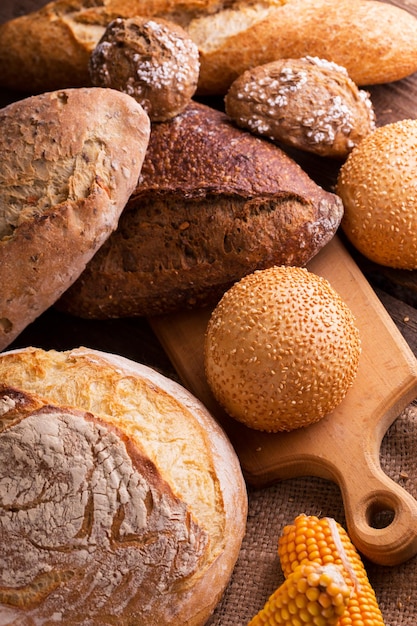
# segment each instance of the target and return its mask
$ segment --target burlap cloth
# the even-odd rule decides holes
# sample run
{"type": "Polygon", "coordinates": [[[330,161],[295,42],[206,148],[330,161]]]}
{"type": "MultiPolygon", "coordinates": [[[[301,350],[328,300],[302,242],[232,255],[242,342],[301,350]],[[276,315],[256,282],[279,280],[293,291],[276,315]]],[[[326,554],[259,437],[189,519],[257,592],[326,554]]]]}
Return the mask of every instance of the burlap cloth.
{"type": "MultiPolygon", "coordinates": [[[[286,480],[268,488],[258,489],[248,487],[249,509],[246,533],[238,560],[228,587],[212,618],[207,622],[211,626],[245,626],[253,615],[261,608],[268,597],[284,579],[277,554],[277,540],[284,526],[289,523],[300,513],[322,516],[331,516],[346,527],[342,500],[339,488],[332,483],[322,479],[308,477],[286,480]]],[[[393,567],[378,566],[363,558],[370,580],[374,588],[387,626],[417,626],[417,556],[401,565],[393,567]]],[[[381,447],[381,466],[387,475],[406,489],[413,497],[417,497],[417,405],[412,404],[400,415],[387,432],[381,447]]]]}

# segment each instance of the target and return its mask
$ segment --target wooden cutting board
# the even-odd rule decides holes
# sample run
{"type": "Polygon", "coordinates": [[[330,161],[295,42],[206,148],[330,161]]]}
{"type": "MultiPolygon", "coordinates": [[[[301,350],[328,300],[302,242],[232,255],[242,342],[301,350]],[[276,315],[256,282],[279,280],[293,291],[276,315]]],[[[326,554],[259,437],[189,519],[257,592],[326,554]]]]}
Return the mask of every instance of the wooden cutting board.
{"type": "Polygon", "coordinates": [[[400,413],[417,395],[417,362],[414,355],[364,276],[337,236],[309,263],[309,269],[328,280],[355,314],[362,341],[362,353],[356,379],[344,400],[330,415],[314,425],[288,433],[269,434],[252,430],[228,417],[213,398],[204,375],[204,334],[211,310],[194,311],[150,319],[152,327],[172,362],[183,384],[206,405],[226,431],[238,455],[246,480],[253,486],[264,486],[279,480],[299,476],[319,476],[338,483],[343,497],[348,531],[357,548],[372,561],[386,565],[395,565],[417,554],[417,501],[382,471],[379,460],[381,442],[388,428],[400,413]],[[383,529],[377,527],[381,518],[385,520],[383,529]]]}

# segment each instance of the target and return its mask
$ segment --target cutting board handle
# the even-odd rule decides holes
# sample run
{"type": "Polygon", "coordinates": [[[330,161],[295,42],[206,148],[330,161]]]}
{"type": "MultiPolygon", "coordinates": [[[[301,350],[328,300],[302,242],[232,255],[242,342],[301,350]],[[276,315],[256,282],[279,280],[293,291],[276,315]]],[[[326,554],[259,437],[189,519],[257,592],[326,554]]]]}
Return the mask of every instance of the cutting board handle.
{"type": "MultiPolygon", "coordinates": [[[[387,404],[384,416],[373,406],[370,399],[362,404],[364,416],[358,415],[350,421],[345,418],[348,412],[341,406],[333,415],[310,427],[305,431],[301,448],[296,432],[282,434],[275,442],[280,444],[280,458],[275,461],[273,470],[283,478],[307,475],[318,476],[335,482],[339,487],[344,505],[347,531],[357,549],[370,560],[384,566],[398,565],[417,555],[417,500],[403,487],[384,472],[380,464],[380,454],[381,442],[388,426],[398,414],[398,404],[392,397],[393,405],[387,404]],[[338,428],[331,429],[334,417],[338,428]],[[358,423],[362,424],[362,430],[358,429],[358,423]]],[[[399,396],[404,399],[415,393],[416,389],[411,372],[401,383],[397,382],[399,396]]]]}
{"type": "Polygon", "coordinates": [[[365,473],[360,471],[355,472],[355,477],[348,482],[340,484],[344,503],[347,527],[348,532],[357,549],[373,561],[382,565],[392,565],[406,561],[417,553],[417,502],[407,491],[388,477],[379,466],[375,466],[365,473]]]}

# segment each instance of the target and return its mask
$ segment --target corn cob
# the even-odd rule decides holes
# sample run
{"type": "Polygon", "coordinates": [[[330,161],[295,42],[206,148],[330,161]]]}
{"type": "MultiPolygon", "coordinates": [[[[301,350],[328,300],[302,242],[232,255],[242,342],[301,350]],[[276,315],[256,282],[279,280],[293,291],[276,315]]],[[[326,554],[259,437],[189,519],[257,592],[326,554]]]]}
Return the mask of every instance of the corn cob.
{"type": "Polygon", "coordinates": [[[351,592],[351,588],[344,579],[342,569],[334,565],[322,565],[313,562],[301,565],[294,570],[283,583],[270,597],[263,608],[250,622],[248,626],[336,626],[339,618],[345,611],[351,592]]]}
{"type": "Polygon", "coordinates": [[[369,581],[365,568],[357,551],[343,527],[331,518],[324,518],[320,519],[314,516],[300,515],[295,520],[293,524],[285,527],[278,543],[278,551],[284,576],[287,577],[303,563],[336,564],[343,568],[347,580],[352,587],[352,595],[345,613],[337,622],[337,626],[384,626],[384,620],[376,599],[375,593],[369,581]]]}

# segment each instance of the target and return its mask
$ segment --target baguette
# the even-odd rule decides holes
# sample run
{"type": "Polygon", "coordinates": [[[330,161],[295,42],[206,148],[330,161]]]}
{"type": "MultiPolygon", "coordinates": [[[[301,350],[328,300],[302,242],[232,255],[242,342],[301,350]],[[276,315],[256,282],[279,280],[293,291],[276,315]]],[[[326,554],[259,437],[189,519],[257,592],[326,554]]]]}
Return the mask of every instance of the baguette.
{"type": "Polygon", "coordinates": [[[284,0],[277,8],[274,2],[260,2],[254,7],[246,7],[226,9],[214,15],[197,18],[189,24],[188,33],[200,49],[200,76],[198,94],[209,94],[226,93],[232,82],[246,70],[282,58],[298,58],[310,56],[326,59],[346,68],[351,79],[359,86],[384,83],[398,80],[417,71],[417,18],[399,7],[375,0],[284,0]]]}
{"type": "Polygon", "coordinates": [[[149,139],[150,121],[142,107],[132,98],[118,91],[95,88],[82,88],[47,93],[14,102],[0,111],[0,278],[0,351],[8,346],[28,324],[54,303],[81,273],[88,262],[117,225],[120,214],[136,185],[149,139]]]}
{"type": "Polygon", "coordinates": [[[277,264],[304,265],[333,237],[342,219],[343,207],[339,197],[322,189],[291,159],[277,146],[236,127],[224,113],[194,101],[183,113],[170,121],[153,125],[149,145],[138,184],[121,217],[118,228],[93,258],[81,276],[55,305],[60,309],[84,318],[103,318],[152,315],[207,305],[216,301],[230,284],[253,270],[277,264]]]}
{"type": "Polygon", "coordinates": [[[370,85],[398,80],[417,71],[417,18],[411,13],[394,5],[376,0],[278,0],[240,1],[160,0],[154,3],[143,0],[96,0],[92,3],[82,0],[55,0],[37,11],[11,20],[0,26],[0,86],[20,91],[35,93],[65,87],[90,85],[88,62],[91,53],[103,34],[106,27],[115,17],[162,17],[182,25],[199,48],[201,65],[198,95],[225,94],[233,81],[247,69],[278,59],[314,56],[328,59],[346,68],[352,80],[359,85],[370,85]]]}
{"type": "Polygon", "coordinates": [[[0,355],[0,485],[3,505],[0,526],[0,623],[26,624],[59,622],[63,626],[100,626],[107,624],[153,626],[202,626],[211,614],[228,581],[239,552],[246,525],[247,497],[240,465],[227,437],[202,404],[181,386],[149,368],[122,357],[82,348],[62,353],[29,348],[0,355]]]}
{"type": "Polygon", "coordinates": [[[37,93],[68,87],[88,86],[91,84],[88,66],[91,53],[103,35],[108,24],[118,17],[129,18],[137,16],[146,17],[161,17],[184,26],[195,17],[222,9],[224,4],[231,4],[220,0],[126,0],[56,0],[37,10],[10,20],[0,26],[0,86],[19,91],[37,93]]]}

